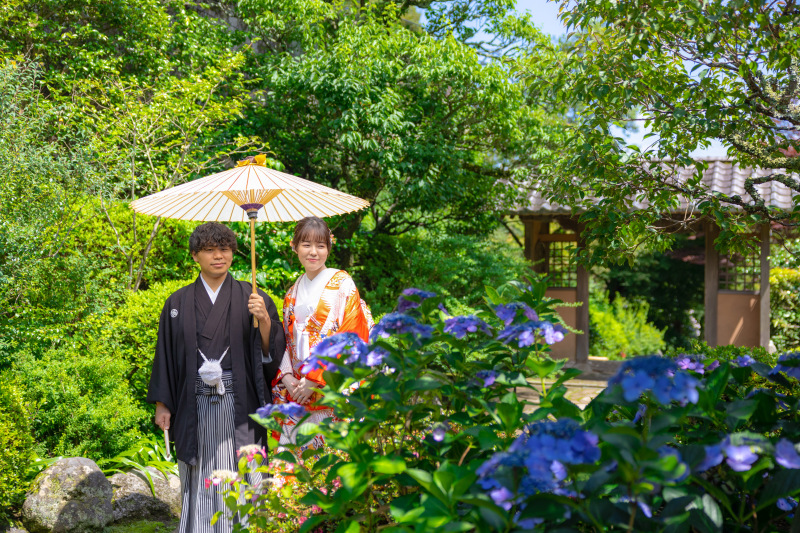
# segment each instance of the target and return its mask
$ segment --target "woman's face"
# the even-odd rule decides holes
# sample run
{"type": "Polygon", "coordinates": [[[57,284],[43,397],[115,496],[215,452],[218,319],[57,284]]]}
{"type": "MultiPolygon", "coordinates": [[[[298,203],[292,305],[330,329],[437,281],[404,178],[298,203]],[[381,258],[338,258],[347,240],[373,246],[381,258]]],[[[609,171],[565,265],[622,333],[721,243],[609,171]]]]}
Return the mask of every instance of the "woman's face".
{"type": "Polygon", "coordinates": [[[301,263],[309,277],[313,279],[316,274],[325,268],[325,263],[329,254],[327,243],[319,241],[301,241],[298,243],[294,244],[295,250],[301,263]]]}

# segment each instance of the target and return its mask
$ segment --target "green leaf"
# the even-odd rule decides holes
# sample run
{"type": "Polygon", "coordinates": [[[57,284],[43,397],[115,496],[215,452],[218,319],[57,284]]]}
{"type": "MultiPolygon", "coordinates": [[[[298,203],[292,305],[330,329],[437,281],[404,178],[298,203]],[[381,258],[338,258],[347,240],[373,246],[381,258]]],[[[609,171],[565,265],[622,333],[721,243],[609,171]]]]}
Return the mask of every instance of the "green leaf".
{"type": "Polygon", "coordinates": [[[406,471],[406,463],[402,458],[382,457],[378,457],[370,462],[370,466],[376,473],[392,475],[406,471]]]}
{"type": "Polygon", "coordinates": [[[778,472],[768,478],[762,491],[759,496],[757,510],[761,510],[776,503],[778,499],[797,495],[800,491],[800,471],[791,469],[785,469],[778,472]]]}
{"type": "Polygon", "coordinates": [[[339,525],[335,531],[335,533],[359,533],[361,529],[359,523],[355,521],[342,521],[339,525]]]}

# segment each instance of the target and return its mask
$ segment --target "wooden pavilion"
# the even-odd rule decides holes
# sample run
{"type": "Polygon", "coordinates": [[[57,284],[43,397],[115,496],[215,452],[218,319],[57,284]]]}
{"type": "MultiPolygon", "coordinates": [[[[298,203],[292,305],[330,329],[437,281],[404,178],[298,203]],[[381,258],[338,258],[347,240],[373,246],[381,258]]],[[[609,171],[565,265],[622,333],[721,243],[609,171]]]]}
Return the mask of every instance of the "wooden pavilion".
{"type": "MultiPolygon", "coordinates": [[[[768,224],[754,230],[753,238],[758,240],[758,253],[746,257],[721,255],[712,245],[719,231],[714,221],[704,220],[689,228],[696,233],[705,235],[705,320],[703,328],[706,342],[711,346],[726,345],[768,347],[770,338],[769,254],[771,233],[768,224]]],[[[524,256],[533,261],[533,270],[549,275],[551,282],[546,295],[581,306],[560,308],[561,315],[569,325],[583,331],[583,335],[568,335],[565,341],[554,346],[553,356],[567,358],[576,363],[587,363],[589,351],[589,272],[575,261],[571,248],[585,245],[581,232],[580,213],[564,206],[547,201],[539,191],[531,191],[524,206],[513,211],[525,225],[524,256]],[[553,221],[559,225],[559,231],[551,231],[553,221]]],[[[706,159],[708,166],[703,175],[703,182],[710,190],[728,194],[739,194],[745,199],[749,198],[744,189],[745,178],[755,175],[763,176],[774,172],[768,169],[742,168],[725,159],[706,159]]],[[[772,182],[757,187],[766,203],[787,210],[792,210],[794,193],[780,183],[772,182]]],[[[664,219],[681,217],[694,206],[682,197],[679,206],[664,219]]],[[[683,183],[695,173],[694,167],[678,168],[674,179],[683,183]]],[[[634,204],[634,208],[644,208],[642,204],[634,204]]]]}

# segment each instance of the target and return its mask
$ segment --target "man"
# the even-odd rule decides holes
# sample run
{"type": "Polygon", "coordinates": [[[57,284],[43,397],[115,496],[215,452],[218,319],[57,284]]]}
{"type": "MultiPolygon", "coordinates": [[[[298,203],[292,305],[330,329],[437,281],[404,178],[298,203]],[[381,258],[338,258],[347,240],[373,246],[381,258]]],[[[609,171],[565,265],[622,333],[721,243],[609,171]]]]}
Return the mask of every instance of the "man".
{"type": "Polygon", "coordinates": [[[236,450],[246,444],[267,445],[267,431],[248,417],[259,407],[272,401],[269,386],[279,367],[285,348],[285,337],[274,302],[262,292],[253,295],[250,284],[234,280],[228,272],[237,246],[235,234],[223,224],[211,222],[198,226],[191,235],[189,245],[193,259],[200,267],[200,274],[195,282],[178,290],[168,298],[161,314],[156,348],[147,400],[156,404],[156,424],[163,429],[171,429],[178,461],[182,494],[180,533],[230,532],[231,521],[223,517],[213,527],[209,524],[215,512],[226,511],[222,496],[204,487],[204,480],[211,477],[214,470],[237,470],[236,450]],[[253,326],[253,317],[258,318],[258,327],[253,326]]]}

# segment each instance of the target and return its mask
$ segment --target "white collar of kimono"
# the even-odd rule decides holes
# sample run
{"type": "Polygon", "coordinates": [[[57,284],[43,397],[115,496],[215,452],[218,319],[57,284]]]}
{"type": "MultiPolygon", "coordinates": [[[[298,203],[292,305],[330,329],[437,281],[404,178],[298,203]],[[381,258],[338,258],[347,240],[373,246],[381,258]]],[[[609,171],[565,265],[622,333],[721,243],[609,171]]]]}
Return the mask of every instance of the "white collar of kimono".
{"type": "Polygon", "coordinates": [[[204,286],[211,301],[212,305],[214,304],[218,294],[222,286],[221,283],[215,292],[206,281],[201,273],[200,278],[204,286]]]}
{"type": "Polygon", "coordinates": [[[295,321],[299,324],[306,324],[310,316],[314,314],[325,287],[333,276],[339,270],[332,268],[327,268],[323,271],[318,273],[313,280],[309,280],[306,274],[301,277],[298,283],[297,293],[295,299],[295,321]]]}

